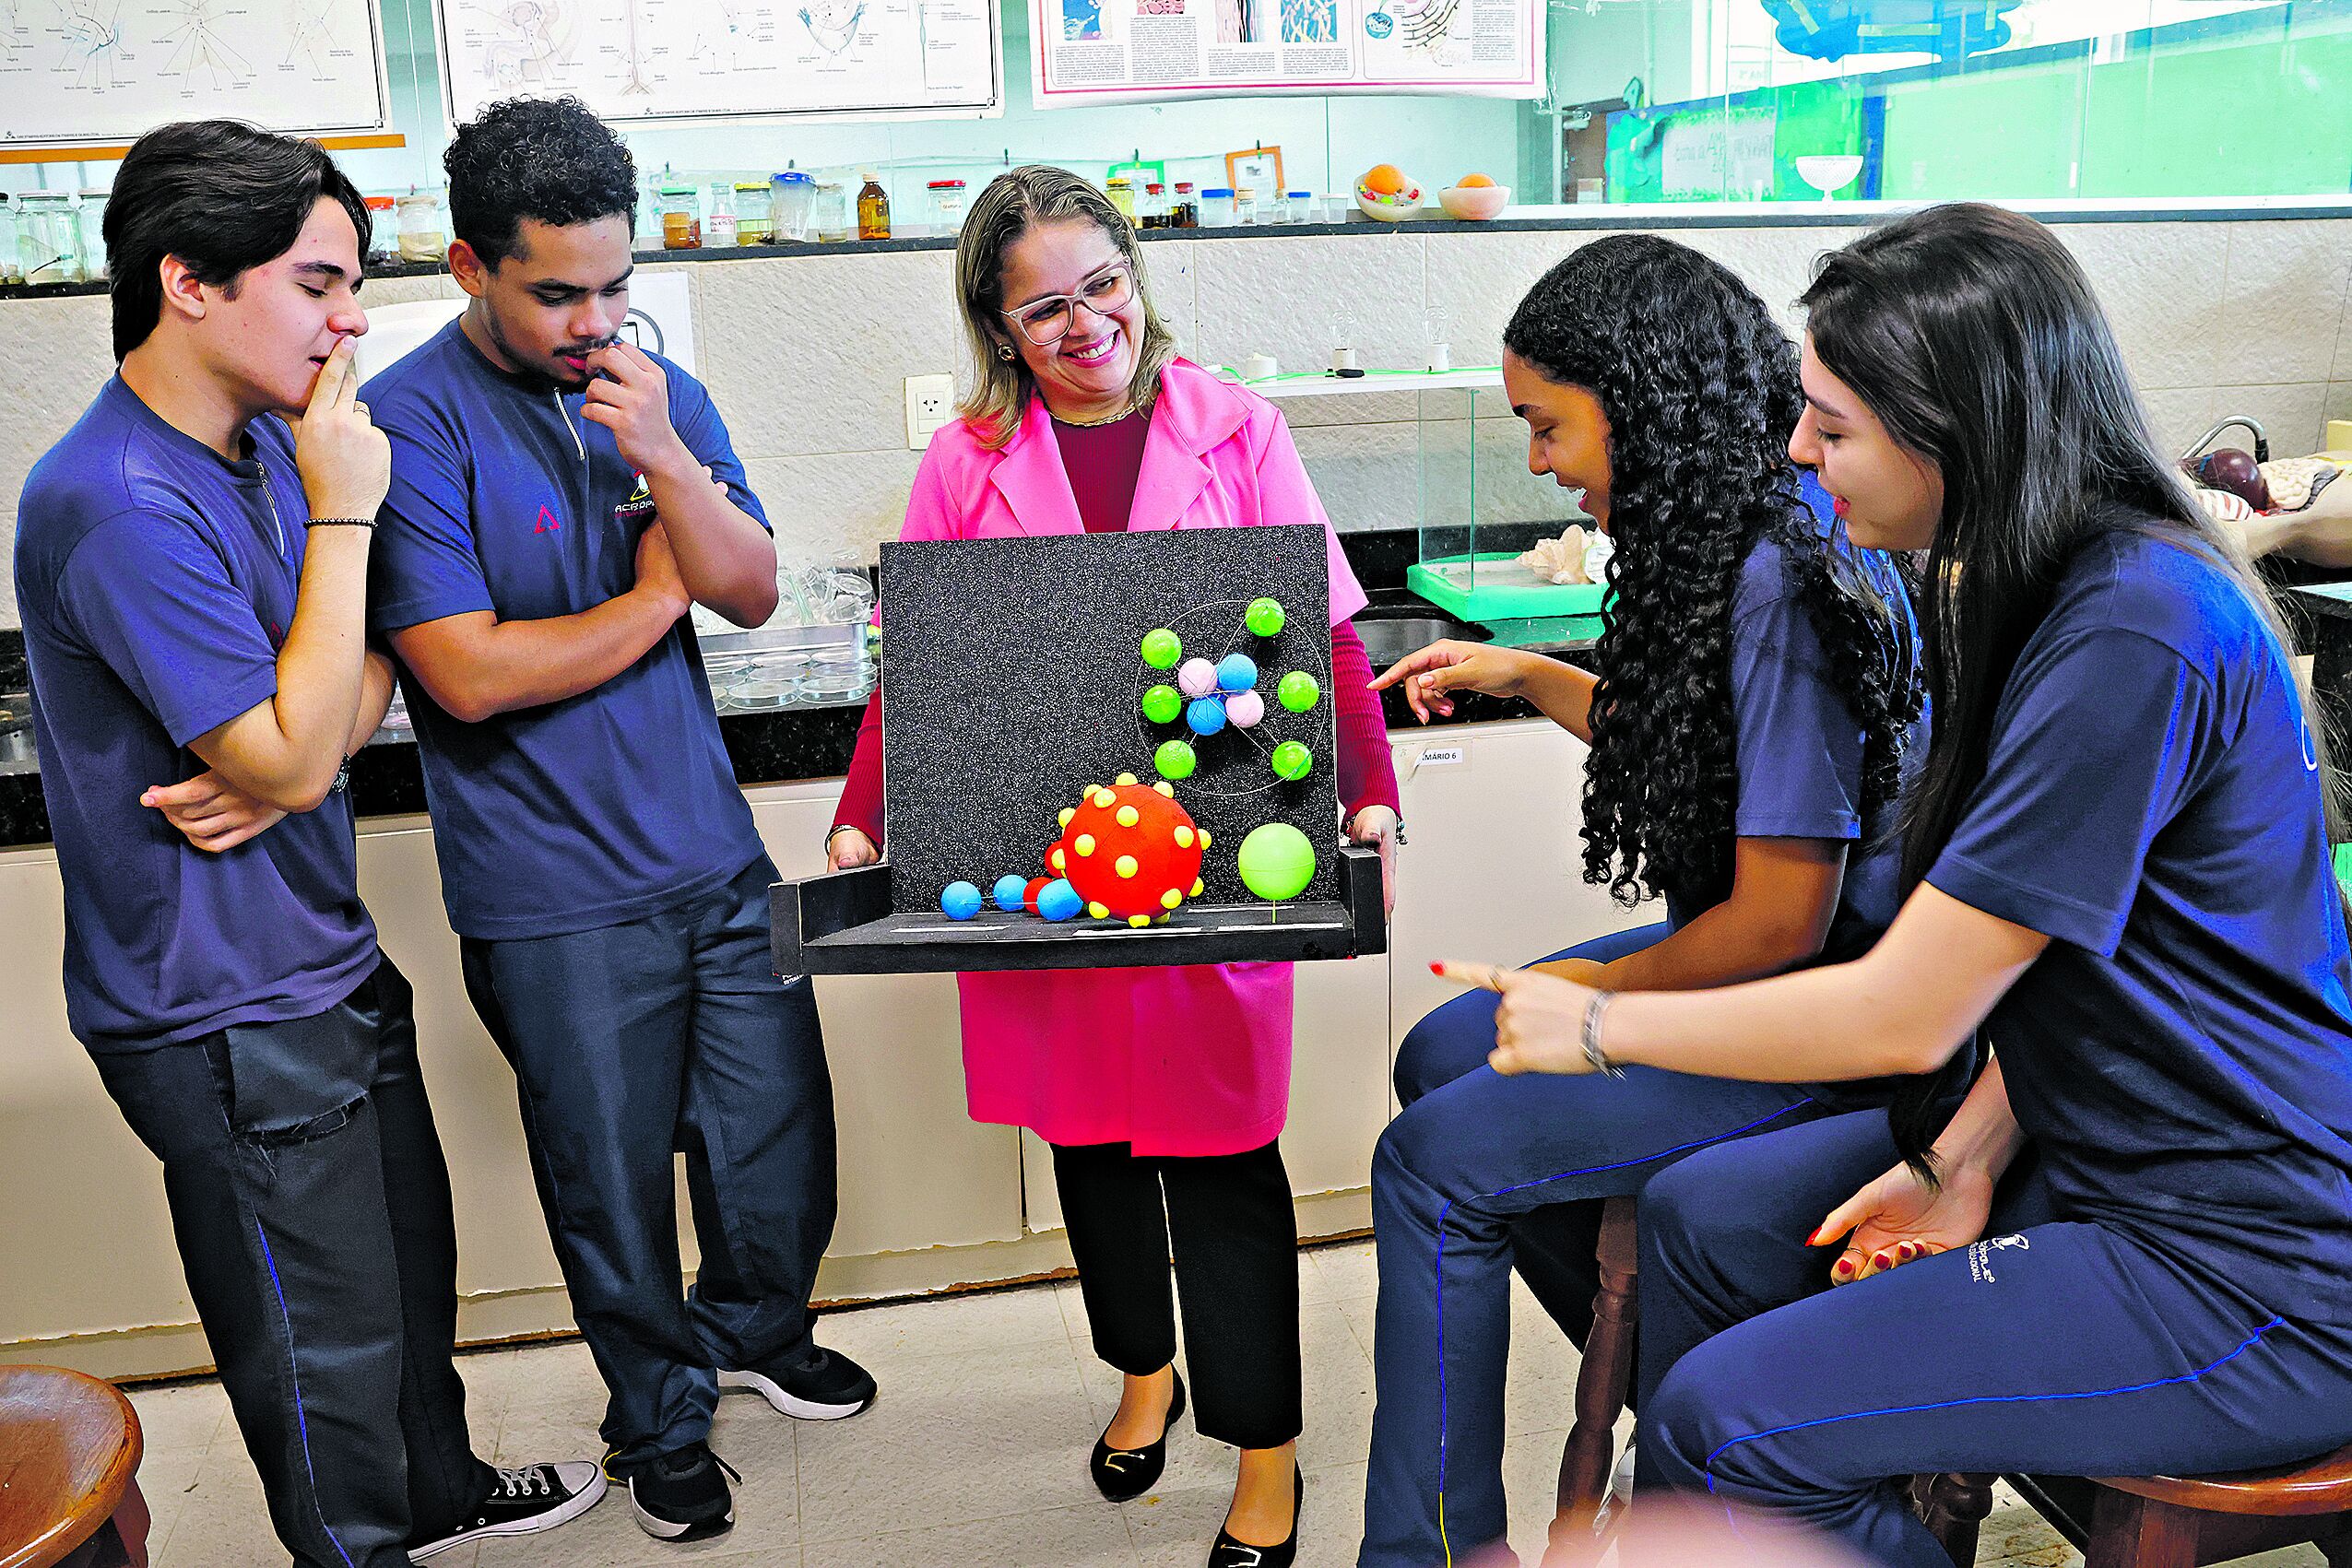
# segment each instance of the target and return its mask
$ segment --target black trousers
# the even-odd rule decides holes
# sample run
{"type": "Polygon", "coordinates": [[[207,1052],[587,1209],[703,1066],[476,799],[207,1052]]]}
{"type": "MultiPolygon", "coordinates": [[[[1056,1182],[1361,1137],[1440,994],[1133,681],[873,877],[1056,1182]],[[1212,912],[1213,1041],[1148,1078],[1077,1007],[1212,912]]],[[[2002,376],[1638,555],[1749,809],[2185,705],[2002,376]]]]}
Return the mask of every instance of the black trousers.
{"type": "Polygon", "coordinates": [[[1097,1354],[1127,1375],[1146,1375],[1172,1363],[1176,1349],[1176,1301],[1180,1299],[1196,1427],[1208,1437],[1245,1448],[1275,1448],[1298,1436],[1303,1425],[1296,1227],[1289,1184],[1277,1142],[1241,1154],[1201,1157],[1137,1157],[1127,1144],[1053,1146],[1057,1182],[1097,1354]]]}
{"type": "Polygon", "coordinates": [[[94,1057],[106,1088],[142,1142],[162,1161],[167,1199],[187,1281],[280,1540],[301,1568],[406,1568],[405,1542],[444,1535],[466,1520],[495,1478],[470,1452],[461,1382],[452,1362],[456,1308],[454,1217],[447,1169],[418,1069],[410,986],[387,959],[339,1005],[310,1019],[230,1027],[181,1044],[94,1057]]]}

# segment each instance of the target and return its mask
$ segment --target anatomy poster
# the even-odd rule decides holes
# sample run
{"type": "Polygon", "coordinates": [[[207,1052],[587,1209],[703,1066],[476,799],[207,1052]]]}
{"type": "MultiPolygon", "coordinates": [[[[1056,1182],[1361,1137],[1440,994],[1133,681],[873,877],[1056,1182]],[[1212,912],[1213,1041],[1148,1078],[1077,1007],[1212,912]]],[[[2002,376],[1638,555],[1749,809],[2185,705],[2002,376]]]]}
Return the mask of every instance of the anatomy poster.
{"type": "Polygon", "coordinates": [[[454,122],[469,119],[490,101],[522,93],[575,94],[609,122],[629,124],[791,114],[991,115],[1001,110],[1001,74],[996,0],[435,0],[448,111],[454,122]]]}
{"type": "Polygon", "coordinates": [[[1031,0],[1034,99],[1043,109],[1165,98],[1294,93],[1436,93],[1531,98],[1542,95],[1544,0],[1031,0]]]}

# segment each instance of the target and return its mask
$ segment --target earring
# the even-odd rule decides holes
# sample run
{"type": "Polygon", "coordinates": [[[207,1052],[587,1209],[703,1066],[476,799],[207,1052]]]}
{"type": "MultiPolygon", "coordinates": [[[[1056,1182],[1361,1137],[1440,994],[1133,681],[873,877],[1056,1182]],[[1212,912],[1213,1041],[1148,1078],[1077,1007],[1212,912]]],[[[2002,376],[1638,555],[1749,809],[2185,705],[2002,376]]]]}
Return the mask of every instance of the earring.
{"type": "Polygon", "coordinates": [[[999,344],[997,348],[997,355],[1000,360],[1010,362],[1016,357],[1014,349],[1008,344],[999,344]]]}

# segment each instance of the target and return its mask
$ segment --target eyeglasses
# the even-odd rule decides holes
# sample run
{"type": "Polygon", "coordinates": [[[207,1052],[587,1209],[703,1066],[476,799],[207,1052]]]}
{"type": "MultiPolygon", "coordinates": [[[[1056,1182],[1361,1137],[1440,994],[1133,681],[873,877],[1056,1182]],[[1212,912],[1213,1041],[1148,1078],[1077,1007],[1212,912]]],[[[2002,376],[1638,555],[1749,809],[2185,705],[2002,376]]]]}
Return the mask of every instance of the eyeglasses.
{"type": "Polygon", "coordinates": [[[999,312],[1014,320],[1023,336],[1033,346],[1048,347],[1066,337],[1075,324],[1077,305],[1082,304],[1098,316],[1106,316],[1125,307],[1134,298],[1135,287],[1132,270],[1123,263],[1097,275],[1073,293],[1043,296],[1016,309],[999,312]]]}

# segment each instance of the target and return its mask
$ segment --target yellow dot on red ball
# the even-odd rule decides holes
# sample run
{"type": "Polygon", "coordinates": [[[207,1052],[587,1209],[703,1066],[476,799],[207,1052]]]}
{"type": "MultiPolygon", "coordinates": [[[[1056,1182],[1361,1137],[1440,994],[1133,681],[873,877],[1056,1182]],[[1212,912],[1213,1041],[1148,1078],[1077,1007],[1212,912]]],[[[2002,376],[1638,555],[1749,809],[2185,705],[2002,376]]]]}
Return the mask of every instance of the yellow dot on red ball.
{"type": "Polygon", "coordinates": [[[1152,787],[1156,793],[1172,799],[1174,793],[1173,785],[1164,780],[1155,783],[1152,787]]]}
{"type": "Polygon", "coordinates": [[[1196,838],[1195,831],[1189,826],[1178,824],[1173,831],[1174,842],[1180,847],[1190,848],[1196,838]]]}
{"type": "Polygon", "coordinates": [[[1083,787],[1081,794],[1082,797],[1090,798],[1103,790],[1103,785],[1091,784],[1083,787]]]}
{"type": "Polygon", "coordinates": [[[1121,878],[1130,878],[1136,875],[1139,868],[1136,857],[1129,855],[1120,855],[1115,864],[1115,871],[1121,878]]]}
{"type": "Polygon", "coordinates": [[[1066,869],[1066,861],[1064,853],[1061,849],[1058,848],[1052,852],[1051,862],[1054,869],[1059,871],[1066,869]]]}
{"type": "Polygon", "coordinates": [[[1151,917],[1145,914],[1139,914],[1128,916],[1128,925],[1132,928],[1141,928],[1151,924],[1151,917]]]}
{"type": "Polygon", "coordinates": [[[1198,833],[1200,845],[1204,851],[1211,845],[1211,837],[1209,831],[1204,829],[1198,833]]]}
{"type": "Polygon", "coordinates": [[[1107,809],[1115,804],[1116,796],[1108,789],[1103,789],[1091,796],[1091,804],[1099,808],[1107,809]]]}
{"type": "Polygon", "coordinates": [[[1129,805],[1118,808],[1114,819],[1122,827],[1134,827],[1140,819],[1140,814],[1134,806],[1129,805]]]}
{"type": "Polygon", "coordinates": [[[1136,784],[1138,781],[1137,776],[1130,772],[1121,772],[1115,780],[1115,784],[1119,786],[1129,786],[1136,784]]]}
{"type": "Polygon", "coordinates": [[[1073,819],[1075,815],[1075,808],[1066,807],[1058,814],[1058,820],[1060,826],[1066,828],[1073,819]]]}
{"type": "Polygon", "coordinates": [[[1188,896],[1192,897],[1200,897],[1203,891],[1204,883],[1201,879],[1196,878],[1189,890],[1188,896]]]}
{"type": "Polygon", "coordinates": [[[1089,913],[1092,917],[1098,919],[1105,918],[1110,914],[1106,906],[1098,902],[1089,904],[1089,913]]]}
{"type": "Polygon", "coordinates": [[[1160,901],[1164,908],[1173,911],[1180,905],[1183,895],[1172,888],[1163,895],[1160,901]]]}
{"type": "Polygon", "coordinates": [[[1074,842],[1072,846],[1080,856],[1084,857],[1092,855],[1095,847],[1095,841],[1092,834],[1081,834],[1074,842]]]}

